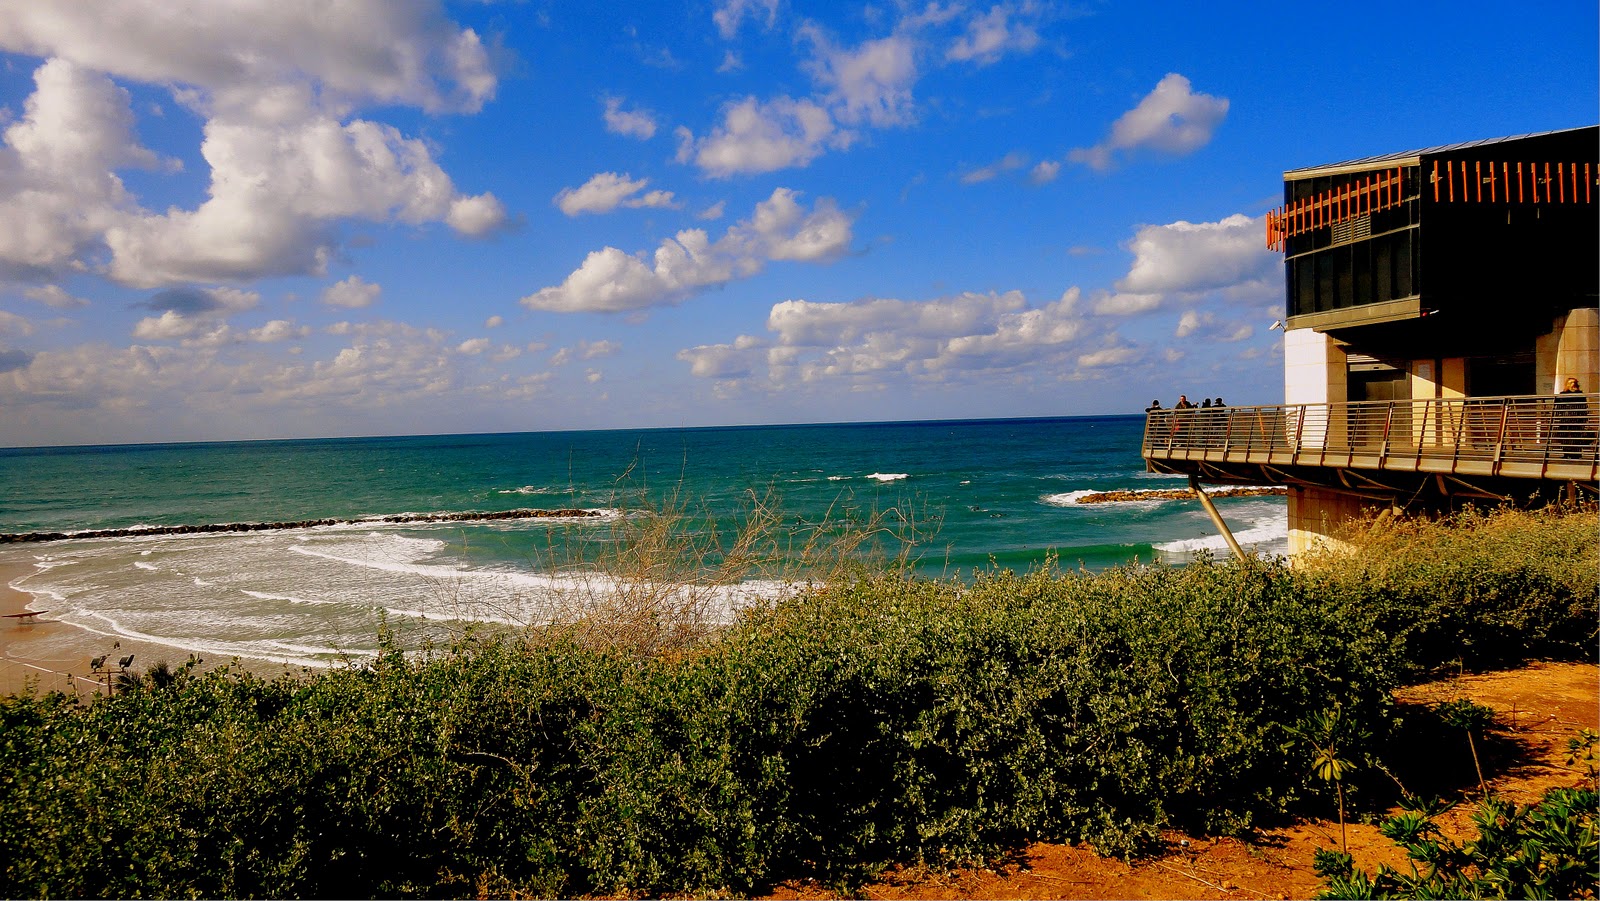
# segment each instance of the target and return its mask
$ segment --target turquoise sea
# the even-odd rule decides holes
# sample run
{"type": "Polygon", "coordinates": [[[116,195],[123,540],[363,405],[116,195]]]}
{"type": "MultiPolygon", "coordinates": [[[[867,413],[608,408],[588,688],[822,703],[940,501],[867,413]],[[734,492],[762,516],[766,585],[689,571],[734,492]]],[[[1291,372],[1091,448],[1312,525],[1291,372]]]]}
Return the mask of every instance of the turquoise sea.
{"type": "MultiPolygon", "coordinates": [[[[1198,552],[1227,553],[1202,509],[1193,500],[1142,500],[1090,505],[1076,503],[1087,491],[1177,489],[1184,480],[1145,473],[1138,450],[1143,416],[634,430],[85,447],[0,449],[0,533],[51,532],[248,522],[270,522],[538,508],[599,510],[594,518],[394,524],[370,522],[269,531],[100,538],[0,545],[0,562],[29,564],[12,585],[35,596],[32,607],[97,634],[158,642],[178,650],[316,665],[372,652],[380,621],[450,630],[470,621],[536,623],[574,593],[607,590],[570,561],[595,556],[617,533],[615,521],[647,504],[678,503],[714,513],[727,530],[755,496],[781,509],[784,528],[908,516],[917,524],[916,567],[924,575],[962,577],[988,565],[1024,569],[1055,556],[1063,566],[1096,569],[1134,561],[1184,562],[1198,552]]],[[[1281,496],[1218,500],[1239,541],[1253,552],[1282,553],[1286,540],[1286,508],[1281,496]]],[[[736,589],[722,599],[730,609],[743,601],[736,589]]]]}

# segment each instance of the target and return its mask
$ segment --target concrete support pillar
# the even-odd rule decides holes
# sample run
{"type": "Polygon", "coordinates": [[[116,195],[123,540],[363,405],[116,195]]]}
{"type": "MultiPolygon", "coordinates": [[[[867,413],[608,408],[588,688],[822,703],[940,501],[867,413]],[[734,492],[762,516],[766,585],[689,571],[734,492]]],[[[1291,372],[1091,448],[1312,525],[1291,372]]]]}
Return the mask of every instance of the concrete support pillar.
{"type": "Polygon", "coordinates": [[[1332,491],[1314,488],[1290,486],[1288,496],[1289,556],[1292,558],[1306,551],[1320,547],[1341,547],[1345,544],[1337,536],[1349,521],[1361,515],[1365,507],[1375,506],[1375,502],[1332,491]]]}
{"type": "Polygon", "coordinates": [[[1600,308],[1577,308],[1554,321],[1552,331],[1537,340],[1536,349],[1537,392],[1546,395],[1560,391],[1569,377],[1577,378],[1584,392],[1600,391],[1600,308]]]}
{"type": "MultiPolygon", "coordinates": [[[[1347,371],[1347,354],[1342,345],[1327,335],[1310,329],[1293,329],[1284,334],[1285,364],[1285,404],[1313,404],[1344,403],[1348,398],[1347,371]]],[[[1330,446],[1342,446],[1345,442],[1345,424],[1342,417],[1327,418],[1325,410],[1320,409],[1313,412],[1314,420],[1305,423],[1303,446],[1320,447],[1324,436],[1330,446]]]]}

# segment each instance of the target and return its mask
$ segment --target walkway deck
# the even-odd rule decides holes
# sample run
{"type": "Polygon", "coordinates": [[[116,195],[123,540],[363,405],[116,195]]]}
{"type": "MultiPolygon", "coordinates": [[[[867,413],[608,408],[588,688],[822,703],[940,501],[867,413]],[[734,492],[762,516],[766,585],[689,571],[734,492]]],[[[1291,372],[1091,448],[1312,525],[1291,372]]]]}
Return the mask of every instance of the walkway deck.
{"type": "MultiPolygon", "coordinates": [[[[1236,407],[1148,413],[1141,454],[1154,471],[1217,476],[1234,464],[1248,464],[1251,473],[1273,468],[1319,467],[1459,476],[1594,482],[1600,474],[1600,446],[1596,443],[1595,413],[1600,410],[1600,394],[1494,397],[1236,407]]],[[[1242,479],[1248,477],[1242,467],[1235,470],[1242,479]]]]}

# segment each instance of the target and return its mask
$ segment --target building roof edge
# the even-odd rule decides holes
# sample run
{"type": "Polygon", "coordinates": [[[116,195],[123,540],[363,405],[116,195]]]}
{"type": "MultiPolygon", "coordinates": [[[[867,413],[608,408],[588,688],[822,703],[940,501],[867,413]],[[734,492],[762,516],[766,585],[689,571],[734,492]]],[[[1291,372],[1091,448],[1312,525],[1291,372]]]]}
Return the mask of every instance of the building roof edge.
{"type": "Polygon", "coordinates": [[[1418,165],[1424,156],[1433,156],[1480,146],[1487,146],[1539,137],[1591,130],[1600,130],[1600,126],[1586,125],[1571,128],[1477,140],[1390,153],[1285,171],[1283,177],[1285,181],[1295,181],[1313,177],[1342,174],[1400,166],[1418,165]]]}

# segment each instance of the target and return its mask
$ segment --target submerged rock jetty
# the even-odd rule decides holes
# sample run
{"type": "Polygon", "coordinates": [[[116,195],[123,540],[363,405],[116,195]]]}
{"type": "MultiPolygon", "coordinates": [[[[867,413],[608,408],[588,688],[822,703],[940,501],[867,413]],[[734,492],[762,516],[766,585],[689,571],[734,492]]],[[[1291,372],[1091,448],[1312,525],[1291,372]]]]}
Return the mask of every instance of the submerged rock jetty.
{"type": "MultiPolygon", "coordinates": [[[[1196,496],[1192,489],[1177,489],[1125,490],[1116,490],[1086,494],[1077,498],[1076,502],[1080,504],[1106,503],[1151,500],[1188,499],[1196,496]]],[[[1243,486],[1206,489],[1206,495],[1217,498],[1263,496],[1282,496],[1287,494],[1287,488],[1280,486],[1243,486]]]]}
{"type": "Polygon", "coordinates": [[[588,518],[602,515],[600,511],[580,509],[516,509],[506,511],[405,514],[347,519],[330,518],[313,520],[193,525],[153,526],[58,532],[0,533],[0,544],[102,538],[284,530],[339,525],[433,523],[444,522],[471,522],[547,518],[588,518]]]}

